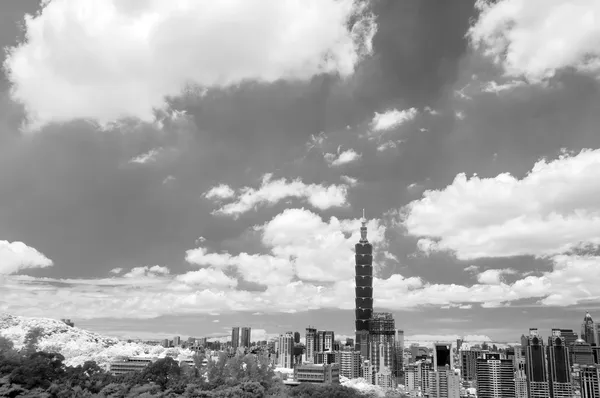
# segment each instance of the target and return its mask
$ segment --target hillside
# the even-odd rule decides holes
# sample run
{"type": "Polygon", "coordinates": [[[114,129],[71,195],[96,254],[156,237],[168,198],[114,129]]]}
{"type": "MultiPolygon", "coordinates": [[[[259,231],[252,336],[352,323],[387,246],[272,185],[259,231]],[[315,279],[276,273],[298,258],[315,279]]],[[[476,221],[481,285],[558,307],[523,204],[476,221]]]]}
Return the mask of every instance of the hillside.
{"type": "Polygon", "coordinates": [[[80,365],[89,360],[93,360],[106,369],[109,363],[116,357],[125,356],[143,356],[164,357],[168,353],[176,357],[193,355],[191,351],[186,349],[173,348],[167,349],[160,346],[154,346],[138,343],[129,343],[74,327],[70,327],[61,321],[47,318],[34,318],[18,316],[7,314],[0,314],[0,335],[11,340],[17,349],[23,347],[25,337],[32,328],[41,328],[43,332],[37,346],[38,350],[49,352],[57,352],[65,356],[65,364],[72,366],[80,365]]]}

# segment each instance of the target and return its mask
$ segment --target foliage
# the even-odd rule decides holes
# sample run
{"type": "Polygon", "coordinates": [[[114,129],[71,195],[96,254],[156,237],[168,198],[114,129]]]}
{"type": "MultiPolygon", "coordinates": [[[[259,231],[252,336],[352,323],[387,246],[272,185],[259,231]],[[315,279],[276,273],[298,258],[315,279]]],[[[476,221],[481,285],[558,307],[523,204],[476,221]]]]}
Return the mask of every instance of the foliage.
{"type": "Polygon", "coordinates": [[[55,353],[36,352],[35,347],[40,335],[40,331],[32,330],[25,342],[24,348],[17,352],[9,340],[0,337],[0,397],[74,398],[126,398],[133,397],[156,398],[185,397],[215,398],[310,397],[344,398],[367,397],[357,390],[339,385],[319,385],[303,384],[297,387],[286,387],[274,374],[266,359],[254,355],[238,356],[229,359],[224,353],[216,360],[208,360],[206,366],[202,365],[203,356],[198,354],[194,361],[198,366],[180,365],[171,357],[160,359],[147,366],[143,371],[117,376],[107,373],[93,361],[88,361],[78,366],[65,366],[63,355],[55,353]]]}

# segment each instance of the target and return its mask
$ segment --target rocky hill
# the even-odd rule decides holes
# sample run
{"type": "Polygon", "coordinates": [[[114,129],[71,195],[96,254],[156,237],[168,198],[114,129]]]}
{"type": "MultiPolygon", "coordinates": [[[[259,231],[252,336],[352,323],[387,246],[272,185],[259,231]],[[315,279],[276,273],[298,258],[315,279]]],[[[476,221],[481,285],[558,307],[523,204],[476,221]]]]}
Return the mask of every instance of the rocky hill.
{"type": "Polygon", "coordinates": [[[155,346],[139,343],[127,343],[115,338],[107,337],[75,327],[68,326],[62,321],[46,318],[34,318],[18,316],[7,314],[0,314],[0,335],[11,340],[17,349],[23,347],[27,333],[33,328],[40,328],[42,333],[37,346],[38,350],[49,352],[58,352],[64,356],[66,364],[72,366],[80,365],[89,360],[93,360],[106,369],[109,363],[117,357],[128,356],[142,356],[163,357],[168,354],[175,357],[187,357],[192,355],[191,351],[186,349],[174,348],[167,349],[160,346],[155,346]]]}

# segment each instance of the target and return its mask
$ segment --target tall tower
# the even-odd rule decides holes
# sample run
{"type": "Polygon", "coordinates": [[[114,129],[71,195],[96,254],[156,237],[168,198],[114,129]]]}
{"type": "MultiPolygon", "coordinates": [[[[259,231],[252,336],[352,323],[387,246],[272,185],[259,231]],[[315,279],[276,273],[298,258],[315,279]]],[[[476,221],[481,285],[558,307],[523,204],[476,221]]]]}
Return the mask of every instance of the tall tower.
{"type": "Polygon", "coordinates": [[[600,342],[597,341],[598,336],[597,335],[597,327],[588,311],[584,318],[581,329],[581,338],[591,345],[599,345],[600,342]]]}
{"type": "Polygon", "coordinates": [[[232,327],[232,337],[231,341],[232,347],[235,351],[239,346],[240,340],[240,328],[238,327],[232,327]]]}
{"type": "Polygon", "coordinates": [[[476,380],[478,397],[483,398],[516,398],[514,375],[513,359],[500,359],[500,354],[482,354],[484,355],[476,360],[476,380]]]}
{"type": "Polygon", "coordinates": [[[571,369],[569,359],[569,353],[565,342],[565,338],[561,336],[561,331],[557,329],[552,330],[553,335],[549,337],[548,346],[548,366],[550,386],[550,395],[555,398],[571,398],[573,395],[571,375],[571,369]]]}
{"type": "Polygon", "coordinates": [[[550,392],[549,388],[547,367],[546,354],[544,347],[542,338],[539,336],[537,328],[531,328],[529,332],[529,336],[522,340],[526,343],[526,363],[527,385],[529,397],[534,398],[550,398],[550,392]]]}
{"type": "Polygon", "coordinates": [[[317,329],[313,328],[309,327],[310,328],[306,328],[305,341],[306,348],[305,351],[305,362],[314,363],[314,357],[316,346],[317,329]]]}
{"type": "Polygon", "coordinates": [[[362,225],[360,229],[361,237],[359,241],[355,246],[355,292],[356,296],[355,301],[356,308],[355,312],[356,316],[355,327],[356,331],[355,350],[360,352],[364,359],[369,359],[369,320],[372,316],[373,310],[373,288],[372,279],[373,275],[372,258],[372,245],[368,242],[366,222],[363,209],[362,225]]]}
{"type": "Polygon", "coordinates": [[[251,343],[251,327],[242,327],[241,332],[241,346],[246,348],[250,347],[251,343]]]}

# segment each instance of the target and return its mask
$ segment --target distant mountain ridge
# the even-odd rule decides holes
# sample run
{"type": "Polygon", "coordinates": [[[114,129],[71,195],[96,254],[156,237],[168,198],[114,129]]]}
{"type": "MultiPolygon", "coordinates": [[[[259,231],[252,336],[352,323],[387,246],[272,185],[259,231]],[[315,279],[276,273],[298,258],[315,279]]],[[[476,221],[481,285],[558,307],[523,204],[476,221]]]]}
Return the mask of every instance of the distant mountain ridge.
{"type": "Polygon", "coordinates": [[[103,336],[97,333],[70,326],[59,320],[47,318],[38,318],[18,316],[2,313],[0,317],[0,335],[11,340],[17,349],[22,348],[25,342],[25,337],[29,331],[35,328],[40,328],[42,332],[36,348],[40,351],[61,353],[65,358],[65,364],[71,366],[81,365],[88,360],[94,360],[100,367],[108,368],[109,363],[117,357],[130,356],[138,356],[163,357],[168,354],[177,357],[188,357],[194,354],[190,350],[178,348],[165,348],[161,346],[153,346],[141,343],[128,343],[115,338],[103,336]]]}

